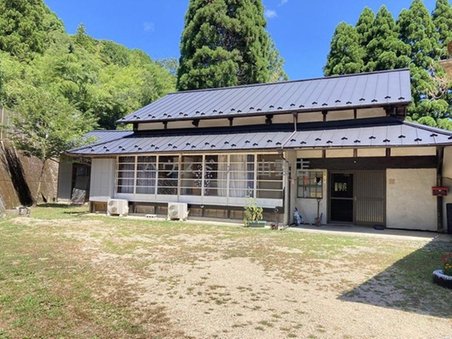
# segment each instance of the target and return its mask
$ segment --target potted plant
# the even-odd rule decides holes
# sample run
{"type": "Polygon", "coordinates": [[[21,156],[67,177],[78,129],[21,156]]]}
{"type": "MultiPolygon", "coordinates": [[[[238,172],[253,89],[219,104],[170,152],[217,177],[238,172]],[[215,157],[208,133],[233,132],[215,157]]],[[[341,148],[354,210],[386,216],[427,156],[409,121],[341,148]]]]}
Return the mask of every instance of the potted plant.
{"type": "Polygon", "coordinates": [[[434,271],[433,274],[433,282],[441,286],[452,289],[452,252],[446,252],[441,258],[441,260],[443,264],[443,269],[439,269],[434,271]]]}
{"type": "Polygon", "coordinates": [[[250,199],[249,203],[248,204],[245,208],[244,217],[244,225],[247,227],[263,227],[267,224],[266,223],[263,219],[263,208],[257,205],[255,199],[250,199]]]}

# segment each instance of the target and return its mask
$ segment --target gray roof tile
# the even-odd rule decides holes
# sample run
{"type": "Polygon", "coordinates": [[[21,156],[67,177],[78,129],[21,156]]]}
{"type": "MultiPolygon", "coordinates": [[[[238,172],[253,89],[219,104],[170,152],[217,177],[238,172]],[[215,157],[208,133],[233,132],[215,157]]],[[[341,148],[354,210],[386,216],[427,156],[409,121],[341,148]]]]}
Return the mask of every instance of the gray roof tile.
{"type": "Polygon", "coordinates": [[[255,126],[175,130],[130,133],[121,138],[91,145],[67,152],[73,155],[97,155],[176,152],[210,152],[240,150],[272,150],[296,148],[350,148],[373,147],[426,146],[452,145],[452,132],[432,128],[414,123],[404,122],[391,118],[377,118],[373,119],[342,121],[326,123],[311,123],[299,124],[296,132],[292,131],[293,125],[289,124],[265,126],[255,126]]]}
{"type": "Polygon", "coordinates": [[[199,118],[217,118],[223,116],[238,116],[299,111],[311,111],[329,109],[341,109],[349,107],[364,107],[406,103],[411,102],[410,81],[409,70],[404,69],[338,76],[334,76],[314,79],[242,86],[181,92],[170,94],[146,106],[118,121],[122,123],[175,120],[199,118]]]}

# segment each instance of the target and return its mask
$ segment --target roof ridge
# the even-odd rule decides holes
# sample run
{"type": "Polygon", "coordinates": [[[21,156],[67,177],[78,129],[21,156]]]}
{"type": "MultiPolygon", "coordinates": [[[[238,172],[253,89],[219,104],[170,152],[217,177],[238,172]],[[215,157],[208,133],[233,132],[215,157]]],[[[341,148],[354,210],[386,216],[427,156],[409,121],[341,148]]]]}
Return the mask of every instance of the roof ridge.
{"type": "Polygon", "coordinates": [[[101,132],[133,132],[133,130],[109,130],[95,129],[97,130],[93,130],[86,133],[101,132]]]}
{"type": "Polygon", "coordinates": [[[396,72],[409,71],[409,68],[400,68],[398,69],[384,70],[356,73],[337,75],[324,76],[309,78],[292,80],[282,81],[263,83],[259,83],[240,85],[225,87],[220,87],[200,89],[186,90],[178,91],[169,93],[166,95],[175,95],[187,93],[206,92],[220,90],[226,90],[238,88],[258,87],[263,86],[275,85],[293,83],[321,80],[340,78],[354,77],[363,76],[374,74],[391,73],[396,72]]]}
{"type": "Polygon", "coordinates": [[[414,121],[408,121],[404,120],[403,123],[404,124],[411,126],[416,127],[423,129],[427,131],[434,132],[442,133],[446,135],[452,136],[452,131],[436,127],[427,126],[414,121]]]}

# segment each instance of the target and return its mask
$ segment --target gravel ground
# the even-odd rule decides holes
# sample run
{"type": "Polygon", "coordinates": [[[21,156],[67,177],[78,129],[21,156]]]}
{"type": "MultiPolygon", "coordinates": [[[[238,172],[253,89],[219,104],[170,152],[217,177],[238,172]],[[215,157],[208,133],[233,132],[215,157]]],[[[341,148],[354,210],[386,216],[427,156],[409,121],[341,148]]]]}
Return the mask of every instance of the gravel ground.
{"type": "MultiPolygon", "coordinates": [[[[127,253],[107,254],[98,251],[97,245],[89,246],[94,251],[93,264],[113,277],[120,277],[129,288],[137,291],[137,298],[133,307],[140,308],[156,305],[164,306],[168,315],[176,329],[191,337],[200,338],[337,338],[450,338],[452,334],[452,302],[443,299],[444,291],[434,286],[429,286],[440,293],[424,301],[419,290],[414,296],[410,293],[410,286],[401,287],[397,285],[397,270],[391,255],[383,260],[369,263],[364,269],[359,258],[377,257],[384,243],[394,241],[393,246],[407,246],[409,254],[421,249],[429,243],[422,239],[415,241],[378,240],[378,246],[372,247],[359,245],[335,250],[331,258],[327,258],[329,252],[306,255],[303,246],[285,246],[266,236],[229,237],[228,232],[220,228],[212,232],[181,233],[175,235],[154,237],[133,235],[126,240],[140,244],[127,253]],[[442,305],[441,312],[436,312],[432,303],[435,298],[450,305],[442,305]],[[129,269],[131,262],[139,266],[138,270],[129,269]]],[[[80,235],[87,244],[92,244],[92,238],[80,235]]]]}
{"type": "Polygon", "coordinates": [[[116,294],[118,285],[133,296],[125,307],[137,311],[159,306],[175,332],[194,338],[452,338],[452,295],[450,291],[432,284],[429,275],[430,267],[424,267],[419,275],[411,268],[438,251],[452,251],[452,241],[433,242],[429,239],[386,239],[356,236],[307,234],[297,232],[243,229],[238,227],[176,224],[84,217],[70,220],[42,220],[18,218],[16,223],[31,225],[54,236],[76,241],[84,258],[89,258],[90,265],[107,278],[96,290],[100,299],[116,294]]]}

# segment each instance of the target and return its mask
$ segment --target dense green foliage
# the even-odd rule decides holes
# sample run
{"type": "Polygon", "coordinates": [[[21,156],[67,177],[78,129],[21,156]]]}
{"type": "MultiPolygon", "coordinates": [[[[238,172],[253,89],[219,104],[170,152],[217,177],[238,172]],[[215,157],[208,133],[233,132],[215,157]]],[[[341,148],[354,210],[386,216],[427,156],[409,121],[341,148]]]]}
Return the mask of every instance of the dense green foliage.
{"type": "Polygon", "coordinates": [[[435,8],[432,15],[433,22],[439,35],[439,39],[442,49],[441,53],[443,57],[447,55],[447,46],[452,40],[452,6],[450,5],[449,0],[437,0],[435,8]]]}
{"type": "Polygon", "coordinates": [[[266,22],[264,16],[264,10],[261,0],[191,0],[185,19],[185,26],[181,40],[181,49],[180,66],[178,70],[177,87],[181,90],[217,87],[266,82],[286,77],[282,67],[282,61],[272,42],[266,30],[266,22]]]}
{"type": "Polygon", "coordinates": [[[359,36],[355,28],[343,22],[337,26],[332,39],[330,52],[328,56],[327,63],[323,70],[326,75],[357,73],[362,71],[364,64],[363,62],[364,50],[360,45],[359,36]]]}
{"type": "Polygon", "coordinates": [[[82,135],[95,127],[114,129],[116,120],[173,90],[175,85],[175,77],[141,51],[128,49],[113,42],[95,40],[87,34],[82,25],[73,37],[66,34],[62,23],[41,0],[0,0],[0,106],[5,106],[14,112],[9,130],[9,137],[19,149],[42,160],[42,168],[35,201],[38,201],[42,177],[46,161],[77,145],[82,139],[82,135]]]}
{"type": "MultiPolygon", "coordinates": [[[[55,100],[48,104],[63,103],[66,107],[65,112],[72,117],[74,126],[78,126],[77,118],[85,121],[81,133],[94,127],[114,129],[116,120],[175,89],[175,78],[163,67],[139,50],[132,50],[110,41],[96,40],[87,34],[84,27],[80,26],[76,34],[72,36],[66,34],[62,23],[47,7],[42,0],[0,0],[0,68],[3,90],[0,94],[0,106],[6,106],[12,110],[18,112],[25,107],[32,108],[31,104],[27,103],[26,91],[32,88],[38,93],[51,93],[55,100]]],[[[52,106],[47,109],[52,112],[52,106]]]]}
{"type": "Polygon", "coordinates": [[[439,63],[440,59],[446,57],[446,45],[452,38],[452,7],[448,0],[437,0],[435,9],[431,15],[421,0],[413,0],[410,8],[402,11],[396,22],[385,6],[381,7],[376,16],[368,7],[363,10],[355,27],[342,23],[338,25],[332,39],[330,51],[324,71],[326,75],[345,74],[366,71],[374,71],[409,67],[411,74],[413,103],[409,107],[409,118],[427,124],[452,129],[451,117],[452,101],[451,90],[452,84],[439,63]]]}
{"type": "Polygon", "coordinates": [[[391,14],[384,5],[379,10],[371,27],[368,33],[368,37],[369,41],[366,49],[367,61],[364,69],[367,71],[373,71],[389,69],[393,69],[407,67],[410,62],[408,55],[409,51],[409,47],[400,40],[398,36],[399,35],[398,28],[391,14]]]}
{"type": "Polygon", "coordinates": [[[416,120],[424,116],[431,116],[436,119],[444,118],[448,111],[448,104],[445,99],[443,94],[444,90],[440,88],[439,83],[432,74],[441,76],[442,72],[441,68],[438,63],[441,53],[441,46],[439,40],[439,35],[435,27],[431,16],[421,0],[414,0],[408,10],[403,10],[399,17],[398,24],[400,28],[400,39],[411,49],[408,55],[411,60],[410,66],[412,86],[413,103],[410,108],[411,115],[416,120]]]}
{"type": "Polygon", "coordinates": [[[57,35],[64,32],[64,27],[62,23],[47,7],[43,5],[41,0],[0,0],[0,50],[6,51],[22,60],[29,60],[37,53],[43,53],[52,43],[57,35]]]}

